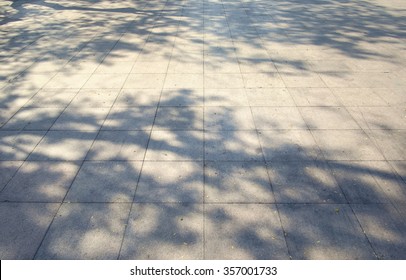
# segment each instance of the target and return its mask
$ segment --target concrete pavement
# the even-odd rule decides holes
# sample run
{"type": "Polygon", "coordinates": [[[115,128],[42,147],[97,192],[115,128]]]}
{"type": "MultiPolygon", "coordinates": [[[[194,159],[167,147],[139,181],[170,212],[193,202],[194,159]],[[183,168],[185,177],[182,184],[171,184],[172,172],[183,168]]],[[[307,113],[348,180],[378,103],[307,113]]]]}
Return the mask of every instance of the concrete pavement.
{"type": "Polygon", "coordinates": [[[155,0],[151,1],[20,0],[2,2],[0,27],[0,259],[406,259],[406,3],[401,0],[340,1],[320,0],[247,1],[241,0],[155,0]]]}

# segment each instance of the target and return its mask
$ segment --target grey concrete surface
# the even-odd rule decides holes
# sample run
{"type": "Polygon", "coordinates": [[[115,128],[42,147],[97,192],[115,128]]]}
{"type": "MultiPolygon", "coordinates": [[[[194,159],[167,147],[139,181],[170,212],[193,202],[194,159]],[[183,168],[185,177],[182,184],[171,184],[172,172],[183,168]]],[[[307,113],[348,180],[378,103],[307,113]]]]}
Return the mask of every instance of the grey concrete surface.
{"type": "Polygon", "coordinates": [[[406,41],[405,20],[406,2],[401,0],[280,0],[62,0],[0,1],[0,259],[406,259],[406,41]]]}

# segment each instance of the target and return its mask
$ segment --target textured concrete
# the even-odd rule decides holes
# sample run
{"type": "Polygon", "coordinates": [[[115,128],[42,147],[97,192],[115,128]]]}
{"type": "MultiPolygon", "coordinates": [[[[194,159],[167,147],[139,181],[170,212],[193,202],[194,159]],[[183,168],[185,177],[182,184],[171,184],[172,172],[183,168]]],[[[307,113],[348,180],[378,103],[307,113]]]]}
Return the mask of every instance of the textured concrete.
{"type": "Polygon", "coordinates": [[[135,0],[17,0],[0,2],[0,259],[406,259],[406,35],[404,24],[406,4],[403,0],[135,0]]]}

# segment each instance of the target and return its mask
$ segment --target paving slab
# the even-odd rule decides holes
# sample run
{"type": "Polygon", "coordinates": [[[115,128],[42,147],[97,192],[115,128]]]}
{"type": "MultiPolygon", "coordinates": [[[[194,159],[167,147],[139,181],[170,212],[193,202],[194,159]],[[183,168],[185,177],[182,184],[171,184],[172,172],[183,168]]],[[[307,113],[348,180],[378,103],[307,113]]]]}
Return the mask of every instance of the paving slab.
{"type": "Polygon", "coordinates": [[[291,255],[293,259],[359,259],[376,259],[374,252],[364,233],[350,207],[345,204],[317,205],[283,205],[279,206],[282,224],[285,231],[286,241],[291,255]]]}
{"type": "Polygon", "coordinates": [[[69,204],[63,204],[59,210],[40,247],[35,255],[35,259],[105,259],[117,259],[119,254],[121,242],[125,227],[126,219],[130,210],[130,204],[125,204],[71,203],[69,204]]]}
{"type": "Polygon", "coordinates": [[[406,7],[402,1],[336,1],[322,6],[317,0],[295,1],[205,1],[199,0],[177,1],[92,1],[92,5],[51,0],[19,1],[6,3],[7,13],[0,16],[0,206],[4,220],[0,242],[0,257],[15,259],[320,259],[401,259],[404,243],[401,239],[406,213],[405,135],[406,83],[405,36],[400,19],[405,15],[406,7]]]}
{"type": "Polygon", "coordinates": [[[161,160],[159,161],[166,160],[203,160],[203,131],[157,131],[153,130],[151,135],[146,154],[145,160],[161,160]]]}
{"type": "Polygon", "coordinates": [[[145,162],[142,169],[141,175],[135,196],[135,202],[161,202],[165,203],[169,202],[192,203],[202,202],[203,198],[203,162],[164,161],[166,162],[145,162]],[[160,172],[162,170],[168,170],[164,173],[160,172]]]}
{"type": "Polygon", "coordinates": [[[78,171],[80,166],[80,162],[25,162],[10,181],[0,194],[0,201],[23,202],[62,202],[78,171]]]}
{"type": "Polygon", "coordinates": [[[214,205],[206,205],[205,212],[205,234],[206,238],[205,249],[206,258],[211,259],[289,259],[289,255],[279,217],[278,216],[276,207],[272,205],[242,204],[216,204],[214,205]]]}
{"type": "Polygon", "coordinates": [[[33,131],[38,130],[47,130],[51,127],[62,112],[64,108],[23,108],[17,112],[6,124],[2,126],[1,130],[29,130],[33,131]]]}
{"type": "Polygon", "coordinates": [[[270,161],[309,161],[323,158],[322,154],[311,133],[307,130],[261,130],[258,134],[265,160],[270,161]]]}
{"type": "Polygon", "coordinates": [[[0,131],[0,161],[15,160],[25,160],[36,147],[46,133],[45,131],[0,131]]]}
{"type": "Polygon", "coordinates": [[[333,93],[331,89],[327,88],[302,88],[297,87],[293,88],[287,88],[297,106],[340,106],[341,104],[340,102],[333,93]]]}
{"type": "Polygon", "coordinates": [[[179,259],[177,260],[185,259],[189,260],[194,259],[203,259],[203,208],[201,204],[174,204],[162,203],[156,204],[134,204],[131,211],[128,225],[125,233],[123,245],[120,255],[120,259],[151,259],[155,260],[160,259],[179,259]]]}
{"type": "Polygon", "coordinates": [[[205,130],[209,131],[224,130],[253,130],[256,128],[254,122],[254,121],[250,107],[235,107],[237,106],[229,107],[213,107],[215,106],[205,108],[204,115],[204,122],[205,130]]]}
{"type": "Polygon", "coordinates": [[[367,134],[361,130],[314,130],[312,134],[323,153],[326,159],[333,160],[385,160],[382,154],[375,145],[373,141],[369,138],[367,134]]]}
{"type": "Polygon", "coordinates": [[[261,148],[256,131],[214,131],[205,133],[205,159],[211,161],[263,161],[263,157],[261,148]]]}
{"type": "Polygon", "coordinates": [[[17,171],[23,163],[22,161],[0,161],[0,190],[1,192],[6,185],[12,178],[17,171]]]}
{"type": "Polygon", "coordinates": [[[406,228],[403,220],[400,215],[392,205],[384,204],[375,205],[375,204],[366,205],[358,204],[353,206],[354,212],[379,259],[389,259],[393,260],[395,259],[404,260],[406,256],[405,244],[403,240],[406,233],[406,228]]]}
{"type": "Polygon", "coordinates": [[[0,251],[1,259],[7,259],[14,260],[19,259],[28,260],[33,258],[51,222],[59,207],[59,204],[55,203],[51,204],[47,203],[10,203],[0,202],[0,214],[2,222],[0,229],[0,251]]]}
{"type": "Polygon", "coordinates": [[[130,108],[126,107],[118,107],[114,106],[110,111],[108,115],[101,128],[101,130],[139,130],[151,130],[156,112],[156,107],[151,106],[133,107],[130,108]]]}
{"type": "Polygon", "coordinates": [[[51,160],[84,160],[98,132],[90,131],[49,131],[30,155],[28,160],[32,161],[36,161],[40,160],[44,161],[51,160]]]}
{"type": "Polygon", "coordinates": [[[320,161],[293,161],[271,162],[267,166],[275,197],[275,200],[279,203],[345,203],[346,200],[342,192],[326,162],[320,161]]]}
{"type": "Polygon", "coordinates": [[[70,202],[132,202],[141,168],[141,162],[134,161],[130,162],[112,161],[85,161],[81,167],[66,196],[65,201],[70,202]]]}

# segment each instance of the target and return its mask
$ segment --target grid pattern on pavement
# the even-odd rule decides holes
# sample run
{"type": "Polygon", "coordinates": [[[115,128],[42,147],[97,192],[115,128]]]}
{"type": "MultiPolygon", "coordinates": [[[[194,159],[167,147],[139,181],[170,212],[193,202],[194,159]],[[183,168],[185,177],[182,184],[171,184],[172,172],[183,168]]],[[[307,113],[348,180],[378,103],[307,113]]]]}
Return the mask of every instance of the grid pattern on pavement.
{"type": "Polygon", "coordinates": [[[0,259],[406,259],[406,251],[406,35],[404,30],[405,4],[401,1],[326,1],[162,0],[145,1],[22,0],[6,3],[0,26],[0,259]]]}

